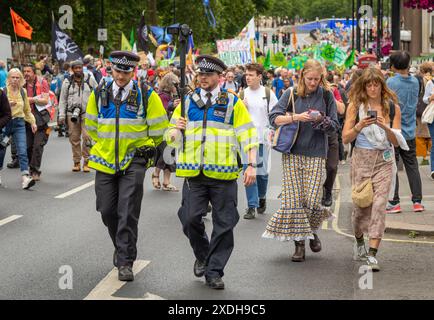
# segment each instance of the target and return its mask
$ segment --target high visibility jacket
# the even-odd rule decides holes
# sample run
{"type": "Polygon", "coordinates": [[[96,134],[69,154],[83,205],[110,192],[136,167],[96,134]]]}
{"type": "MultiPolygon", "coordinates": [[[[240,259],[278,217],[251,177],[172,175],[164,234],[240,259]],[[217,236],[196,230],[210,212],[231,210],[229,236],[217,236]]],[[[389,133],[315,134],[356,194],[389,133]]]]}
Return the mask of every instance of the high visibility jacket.
{"type": "Polygon", "coordinates": [[[158,95],[150,88],[147,93],[147,108],[145,108],[142,99],[142,93],[135,80],[134,82],[133,89],[126,100],[121,102],[120,106],[116,106],[114,102],[112,90],[112,82],[108,82],[92,92],[86,110],[85,123],[89,136],[95,141],[95,145],[91,149],[89,161],[89,167],[108,174],[114,174],[117,172],[125,170],[130,164],[134,156],[136,149],[144,146],[155,147],[162,142],[164,133],[168,126],[168,121],[166,112],[158,95]],[[108,96],[108,106],[102,106],[101,91],[105,89],[108,96]]]}
{"type": "Polygon", "coordinates": [[[185,112],[187,120],[187,126],[185,134],[185,148],[180,148],[184,144],[179,140],[175,142],[170,141],[170,137],[176,128],[176,121],[181,117],[181,106],[177,107],[174,112],[165,138],[169,145],[180,149],[178,155],[176,173],[178,177],[194,177],[199,175],[201,171],[208,177],[220,180],[233,180],[237,179],[241,170],[237,160],[238,151],[247,153],[252,148],[258,147],[257,131],[243,102],[234,94],[225,89],[221,89],[221,92],[226,93],[228,98],[225,104],[213,104],[206,112],[206,106],[200,107],[196,102],[201,90],[197,89],[194,94],[187,97],[185,101],[185,112]]]}

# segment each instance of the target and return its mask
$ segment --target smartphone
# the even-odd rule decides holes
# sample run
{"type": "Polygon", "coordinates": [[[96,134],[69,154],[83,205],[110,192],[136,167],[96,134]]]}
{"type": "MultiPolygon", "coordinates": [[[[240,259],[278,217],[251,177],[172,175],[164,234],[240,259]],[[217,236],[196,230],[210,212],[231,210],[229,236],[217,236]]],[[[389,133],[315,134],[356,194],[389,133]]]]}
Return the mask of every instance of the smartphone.
{"type": "Polygon", "coordinates": [[[368,117],[372,119],[377,119],[377,111],[375,110],[368,110],[367,113],[368,117]]]}
{"type": "Polygon", "coordinates": [[[312,110],[312,109],[308,111],[310,116],[313,120],[317,120],[321,115],[322,114],[318,111],[316,110],[312,110]]]}

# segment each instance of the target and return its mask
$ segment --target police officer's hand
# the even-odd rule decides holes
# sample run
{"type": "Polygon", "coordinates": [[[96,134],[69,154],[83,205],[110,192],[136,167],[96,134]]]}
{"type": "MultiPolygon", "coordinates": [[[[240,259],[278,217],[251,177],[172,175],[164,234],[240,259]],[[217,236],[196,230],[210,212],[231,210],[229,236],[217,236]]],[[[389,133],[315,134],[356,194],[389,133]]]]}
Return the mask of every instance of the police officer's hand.
{"type": "Polygon", "coordinates": [[[251,166],[248,166],[244,174],[244,186],[248,187],[249,186],[250,186],[256,182],[256,169],[251,166]]]}
{"type": "Polygon", "coordinates": [[[181,99],[176,99],[173,101],[173,105],[175,109],[181,102],[181,99]]]}
{"type": "Polygon", "coordinates": [[[182,130],[186,130],[187,121],[186,119],[181,117],[181,118],[178,119],[176,123],[176,128],[182,130]]]}

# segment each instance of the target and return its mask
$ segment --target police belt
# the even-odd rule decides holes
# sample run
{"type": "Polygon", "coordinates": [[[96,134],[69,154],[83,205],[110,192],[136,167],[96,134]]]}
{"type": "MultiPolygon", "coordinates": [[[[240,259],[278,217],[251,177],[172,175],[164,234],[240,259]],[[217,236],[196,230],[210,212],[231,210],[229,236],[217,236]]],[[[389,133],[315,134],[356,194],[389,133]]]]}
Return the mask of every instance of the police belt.
{"type": "Polygon", "coordinates": [[[156,148],[152,147],[142,147],[135,150],[135,157],[142,158],[151,159],[155,157],[156,153],[156,148]]]}

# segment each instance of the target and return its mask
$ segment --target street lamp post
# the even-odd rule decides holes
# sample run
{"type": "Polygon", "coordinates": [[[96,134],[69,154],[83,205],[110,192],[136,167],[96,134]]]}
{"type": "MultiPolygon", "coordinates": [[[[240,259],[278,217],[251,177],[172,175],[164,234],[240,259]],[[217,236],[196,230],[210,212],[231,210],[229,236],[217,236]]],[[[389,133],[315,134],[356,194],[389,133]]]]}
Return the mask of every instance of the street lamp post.
{"type": "Polygon", "coordinates": [[[392,32],[393,50],[399,50],[400,48],[400,0],[392,0],[392,14],[391,12],[392,18],[392,32]]]}

